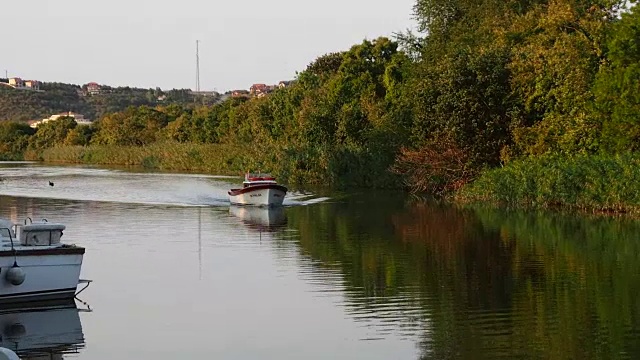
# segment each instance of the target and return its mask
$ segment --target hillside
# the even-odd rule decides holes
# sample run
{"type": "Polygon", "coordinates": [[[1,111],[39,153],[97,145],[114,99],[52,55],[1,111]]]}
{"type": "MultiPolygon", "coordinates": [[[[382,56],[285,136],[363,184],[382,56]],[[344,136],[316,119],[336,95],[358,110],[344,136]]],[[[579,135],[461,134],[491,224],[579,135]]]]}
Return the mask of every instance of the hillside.
{"type": "MultiPolygon", "coordinates": [[[[48,117],[52,114],[69,111],[80,113],[91,119],[98,119],[106,114],[123,110],[130,106],[137,106],[146,105],[150,106],[176,104],[187,106],[198,104],[213,104],[219,100],[219,96],[206,96],[194,95],[187,89],[176,89],[165,91],[158,89],[147,89],[124,87],[112,88],[104,85],[99,94],[90,94],[80,86],[71,84],[45,82],[40,85],[41,92],[14,89],[7,86],[0,86],[0,121],[20,121],[37,120],[48,117]]],[[[6,82],[6,79],[0,79],[0,82],[6,82]]]]}

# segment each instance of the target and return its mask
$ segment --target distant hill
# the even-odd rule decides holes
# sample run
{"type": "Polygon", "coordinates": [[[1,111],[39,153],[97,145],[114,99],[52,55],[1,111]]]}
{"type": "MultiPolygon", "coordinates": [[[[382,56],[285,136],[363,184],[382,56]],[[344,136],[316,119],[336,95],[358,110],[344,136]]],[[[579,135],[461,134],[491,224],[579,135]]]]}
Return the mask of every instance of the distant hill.
{"type": "MultiPolygon", "coordinates": [[[[53,114],[70,111],[82,114],[87,118],[93,120],[101,118],[105,114],[123,110],[130,106],[150,106],[176,104],[186,106],[216,103],[220,99],[219,95],[208,96],[196,95],[187,89],[176,89],[165,91],[158,88],[152,89],[101,86],[99,91],[92,94],[84,87],[72,84],[44,82],[40,84],[40,92],[14,89],[8,86],[0,85],[0,121],[19,121],[38,120],[48,117],[53,114]]],[[[7,79],[0,78],[0,82],[7,83],[7,79]]]]}

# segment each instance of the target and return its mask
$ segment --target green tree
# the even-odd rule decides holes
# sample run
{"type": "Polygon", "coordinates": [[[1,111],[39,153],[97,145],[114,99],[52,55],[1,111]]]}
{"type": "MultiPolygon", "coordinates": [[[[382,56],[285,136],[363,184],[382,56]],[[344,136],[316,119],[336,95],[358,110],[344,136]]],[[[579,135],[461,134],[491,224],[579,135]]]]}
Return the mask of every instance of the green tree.
{"type": "Polygon", "coordinates": [[[305,72],[320,77],[325,77],[330,76],[336,73],[339,69],[343,61],[344,57],[344,52],[334,52],[318,57],[317,59],[307,66],[305,72]]]}
{"type": "Polygon", "coordinates": [[[21,160],[23,152],[27,149],[30,137],[37,131],[25,123],[9,122],[0,122],[0,159],[5,160],[21,160]]]}
{"type": "Polygon", "coordinates": [[[587,2],[571,0],[560,0],[549,3],[533,6],[529,12],[517,17],[509,29],[509,36],[516,40],[512,45],[513,59],[509,65],[515,97],[522,99],[524,107],[519,119],[519,127],[515,130],[516,154],[535,155],[551,152],[571,153],[596,151],[598,144],[598,124],[588,107],[593,100],[591,89],[600,64],[604,59],[604,37],[607,27],[613,19],[612,12],[619,2],[606,0],[587,2]]]}
{"type": "Polygon", "coordinates": [[[198,107],[184,112],[173,121],[168,124],[165,130],[168,138],[181,142],[204,143],[218,143],[218,136],[219,118],[218,120],[219,111],[219,107],[198,107]]]}
{"type": "Polygon", "coordinates": [[[442,137],[449,138],[467,153],[467,158],[478,167],[485,165],[496,165],[499,161],[501,149],[510,142],[510,129],[513,114],[519,104],[510,97],[511,90],[509,72],[506,67],[509,60],[509,53],[504,48],[488,49],[481,53],[473,52],[464,48],[434,64],[424,64],[419,71],[418,78],[413,85],[415,92],[415,112],[413,132],[413,143],[419,146],[425,146],[442,137]]]}
{"type": "Polygon", "coordinates": [[[89,145],[93,136],[95,132],[95,127],[88,125],[79,125],[69,131],[64,141],[64,144],[73,146],[78,145],[84,146],[89,145]]]}
{"type": "Polygon", "coordinates": [[[69,117],[61,117],[54,121],[49,121],[38,126],[35,134],[29,139],[29,148],[36,150],[43,150],[43,149],[64,144],[69,132],[76,128],[77,124],[73,118],[69,117]]]}
{"type": "Polygon", "coordinates": [[[137,108],[131,107],[124,111],[108,115],[98,121],[96,134],[92,137],[92,143],[108,145],[120,145],[129,146],[134,145],[139,146],[153,143],[161,137],[160,130],[164,128],[169,122],[169,117],[165,114],[157,110],[144,106],[137,108]]]}
{"type": "Polygon", "coordinates": [[[634,6],[629,13],[622,14],[621,19],[615,23],[612,27],[607,46],[607,65],[603,67],[598,75],[594,90],[596,101],[595,106],[602,122],[602,133],[601,148],[609,152],[636,151],[640,150],[640,8],[634,6]]]}

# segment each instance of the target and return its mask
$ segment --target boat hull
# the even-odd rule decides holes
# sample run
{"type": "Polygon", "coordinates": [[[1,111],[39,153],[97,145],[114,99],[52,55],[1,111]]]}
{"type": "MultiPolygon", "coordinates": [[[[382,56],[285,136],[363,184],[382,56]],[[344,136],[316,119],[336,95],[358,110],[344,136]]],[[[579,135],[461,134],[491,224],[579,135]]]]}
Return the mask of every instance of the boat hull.
{"type": "Polygon", "coordinates": [[[234,189],[228,192],[231,205],[241,205],[262,206],[269,207],[282,206],[287,190],[284,186],[278,185],[270,185],[260,185],[252,186],[240,189],[234,189]]]}
{"type": "Polygon", "coordinates": [[[70,249],[35,250],[22,252],[23,256],[19,250],[16,260],[19,267],[24,271],[25,279],[21,285],[13,285],[7,279],[7,273],[14,263],[13,251],[0,251],[0,304],[7,303],[51,300],[72,299],[75,295],[79,281],[84,252],[84,248],[74,248],[70,249]]]}

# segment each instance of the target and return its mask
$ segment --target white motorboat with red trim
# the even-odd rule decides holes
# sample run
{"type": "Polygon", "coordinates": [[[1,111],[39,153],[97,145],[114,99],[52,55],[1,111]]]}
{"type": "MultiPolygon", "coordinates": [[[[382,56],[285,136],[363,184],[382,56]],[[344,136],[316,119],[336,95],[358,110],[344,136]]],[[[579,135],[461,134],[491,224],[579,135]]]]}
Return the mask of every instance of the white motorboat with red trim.
{"type": "Polygon", "coordinates": [[[28,217],[29,223],[25,220],[24,224],[13,224],[10,220],[0,219],[0,303],[63,299],[73,299],[77,293],[77,288],[80,283],[89,286],[90,280],[80,280],[80,274],[85,248],[61,243],[61,237],[65,228],[63,224],[49,223],[44,219],[40,222],[33,222],[28,217]]]}
{"type": "Polygon", "coordinates": [[[277,184],[274,177],[267,174],[254,174],[246,173],[242,188],[236,189],[231,189],[228,193],[231,204],[238,205],[243,205],[266,206],[270,207],[282,205],[288,189],[284,186],[277,184]]]}

